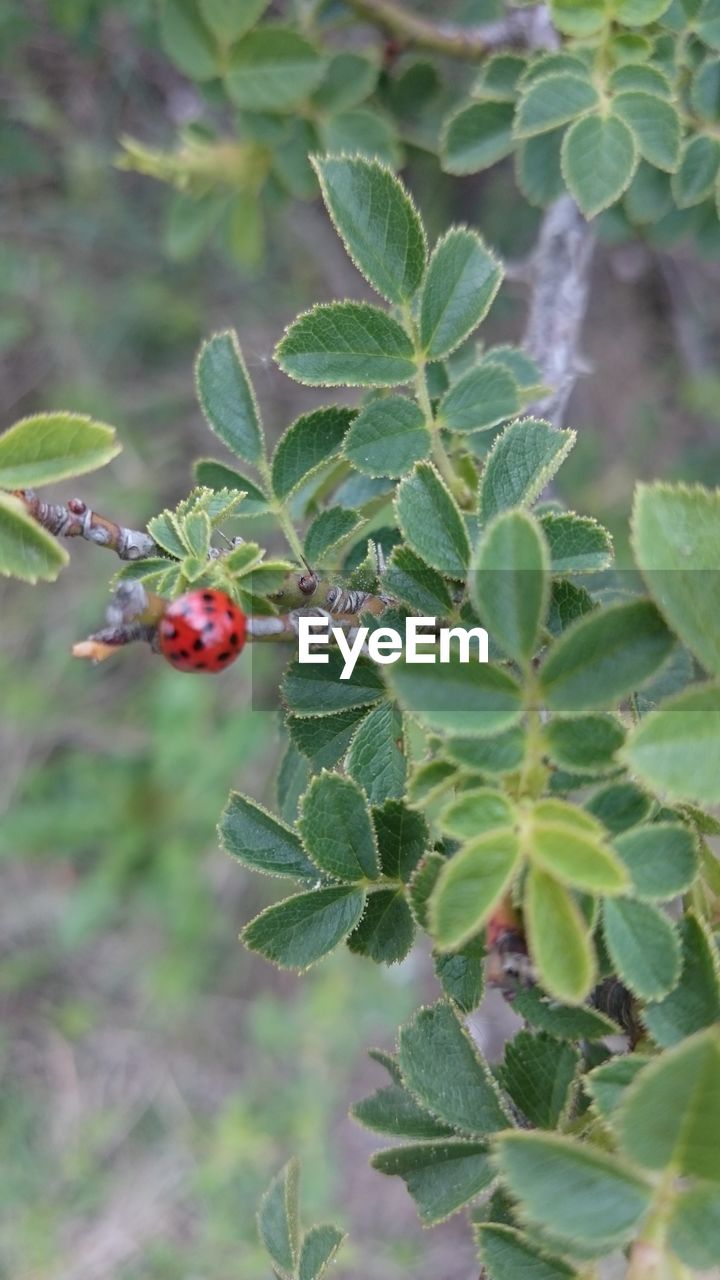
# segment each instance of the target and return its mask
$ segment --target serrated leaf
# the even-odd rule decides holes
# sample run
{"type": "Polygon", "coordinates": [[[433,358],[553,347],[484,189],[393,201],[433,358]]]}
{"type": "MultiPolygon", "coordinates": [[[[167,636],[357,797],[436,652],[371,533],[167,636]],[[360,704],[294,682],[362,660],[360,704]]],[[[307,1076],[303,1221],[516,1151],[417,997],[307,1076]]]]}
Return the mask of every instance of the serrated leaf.
{"type": "Polygon", "coordinates": [[[255,483],[232,468],[211,459],[201,459],[195,462],[193,470],[197,483],[216,490],[241,490],[246,495],[242,502],[241,517],[252,517],[266,514],[268,509],[267,499],[260,488],[255,483]]]}
{"type": "Polygon", "coordinates": [[[546,799],[537,802],[532,811],[527,832],[527,852],[532,862],[560,882],[590,893],[617,894],[629,887],[629,877],[625,866],[605,841],[602,827],[591,819],[589,826],[584,823],[588,816],[574,806],[560,800],[546,799]]]}
{"type": "Polygon", "coordinates": [[[669,7],[670,0],[614,0],[613,9],[617,21],[631,27],[647,25],[658,20],[669,7]]]}
{"type": "Polygon", "coordinates": [[[407,884],[430,843],[430,836],[425,818],[421,813],[396,800],[389,800],[372,811],[382,873],[391,878],[398,877],[407,884]]]}
{"type": "Polygon", "coordinates": [[[535,652],[548,606],[549,586],[549,551],[540,527],[532,516],[522,511],[509,511],[499,514],[486,528],[478,545],[470,576],[470,596],[483,623],[504,654],[524,666],[535,652]]]}
{"type": "Polygon", "coordinates": [[[404,396],[394,395],[373,402],[363,409],[353,423],[345,440],[344,454],[357,470],[372,477],[389,476],[401,476],[411,469],[414,463],[426,457],[430,451],[431,439],[424,415],[416,403],[404,396]]]}
{"type": "Polygon", "coordinates": [[[709,673],[720,675],[720,640],[713,627],[708,626],[708,616],[720,609],[720,494],[698,486],[642,485],[637,488],[633,512],[633,545],[636,558],[649,590],[667,621],[698,658],[709,673]]]}
{"type": "Polygon", "coordinates": [[[498,902],[507,891],[517,871],[520,858],[520,846],[516,834],[512,830],[500,829],[487,832],[468,842],[447,863],[440,873],[430,901],[430,923],[432,935],[438,947],[445,950],[459,946],[482,928],[498,902]]]}
{"type": "Polygon", "coordinates": [[[321,1280],[328,1266],[334,1259],[345,1238],[345,1233],[330,1224],[320,1224],[310,1228],[303,1237],[298,1268],[298,1280],[321,1280]]]}
{"type": "Polygon", "coordinates": [[[295,420],[279,440],[274,452],[272,462],[272,484],[275,495],[282,500],[286,499],[313,474],[337,455],[355,416],[355,411],[343,406],[329,406],[306,413],[295,420]]]}
{"type": "Polygon", "coordinates": [[[479,787],[475,789],[460,792],[441,813],[438,821],[442,831],[456,839],[464,840],[479,836],[485,832],[500,829],[512,829],[518,818],[518,810],[505,792],[489,787],[479,787]]]}
{"type": "Polygon", "coordinates": [[[560,1238],[587,1246],[598,1253],[604,1253],[630,1239],[650,1204],[651,1188],[616,1157],[566,1137],[537,1133],[513,1133],[500,1136],[498,1144],[498,1157],[502,1176],[512,1195],[520,1201],[524,1218],[560,1238]]]}
{"type": "Polygon", "coordinates": [[[720,1265],[720,1191],[713,1187],[700,1186],[681,1191],[673,1205],[670,1217],[668,1237],[671,1249],[687,1266],[699,1271],[710,1271],[720,1265]]]}
{"type": "Polygon", "coordinates": [[[610,783],[594,793],[585,803],[586,809],[600,820],[610,833],[616,835],[648,819],[651,807],[651,798],[633,782],[621,781],[614,783],[610,783]]]}
{"type": "Polygon", "coordinates": [[[614,1058],[598,1067],[585,1076],[583,1083],[588,1090],[600,1114],[606,1119],[610,1119],[622,1100],[627,1089],[633,1082],[638,1074],[652,1059],[646,1056],[632,1052],[614,1058]]]}
{"type": "Polygon", "coordinates": [[[421,283],[426,261],[426,240],[419,214],[403,186],[385,165],[359,157],[328,156],[314,158],[313,163],[319,178],[324,201],[336,228],[353,262],[373,287],[390,302],[401,304],[410,300],[421,283]]]}
{"type": "Polygon", "coordinates": [[[551,512],[541,516],[540,522],[549,546],[552,572],[560,574],[596,571],[608,567],[612,559],[613,546],[611,537],[607,530],[592,518],[579,516],[571,512],[556,513],[551,512]]]}
{"type": "Polygon", "coordinates": [[[369,895],[363,918],[346,942],[352,952],[366,956],[376,963],[389,965],[398,963],[406,957],[413,944],[415,932],[415,923],[402,891],[397,889],[381,889],[369,895]]]}
{"type": "Polygon", "coordinates": [[[537,1249],[533,1243],[512,1227],[500,1224],[488,1223],[479,1225],[477,1232],[481,1261],[488,1275],[493,1280],[573,1280],[577,1273],[559,1259],[550,1257],[537,1249]]]}
{"type": "Polygon", "coordinates": [[[324,665],[301,664],[297,660],[290,663],[284,674],[281,686],[281,694],[289,710],[297,716],[316,717],[350,709],[368,707],[379,701],[386,691],[383,680],[376,666],[367,659],[360,658],[347,679],[339,679],[345,663],[342,653],[330,650],[328,663],[324,665]]]}
{"type": "Polygon", "coordinates": [[[548,998],[536,987],[521,988],[515,993],[513,1002],[516,1012],[532,1026],[548,1032],[555,1037],[576,1041],[582,1039],[594,1041],[619,1032],[619,1028],[605,1015],[593,1009],[581,1006],[568,1007],[548,998]]]}
{"type": "Polygon", "coordinates": [[[453,431],[464,432],[484,431],[513,416],[520,410],[520,404],[517,383],[508,369],[501,364],[488,361],[473,368],[450,387],[440,402],[437,417],[440,424],[453,431]]]}
{"type": "Polygon", "coordinates": [[[375,1154],[371,1160],[372,1167],[385,1174],[400,1176],[405,1182],[423,1223],[430,1225],[443,1220],[474,1198],[492,1182],[494,1173],[486,1144],[457,1140],[426,1143],[389,1149],[375,1154]]]}
{"type": "Polygon", "coordinates": [[[286,725],[292,741],[301,753],[311,760],[314,769],[331,768],[345,755],[353,735],[366,714],[366,710],[362,708],[337,712],[331,715],[313,718],[288,717],[286,725]]]}
{"type": "Polygon", "coordinates": [[[469,941],[457,951],[445,954],[433,954],[435,972],[445,995],[464,1013],[469,1013],[480,1004],[484,991],[484,965],[485,947],[483,938],[477,938],[469,941]]]}
{"type": "Polygon", "coordinates": [[[720,1033],[716,1027],[698,1033],[683,1043],[665,1052],[647,1068],[626,1093],[616,1117],[616,1129],[623,1149],[637,1164],[652,1170],[670,1170],[679,1176],[701,1178],[720,1184],[720,1096],[717,1085],[720,1068],[720,1033]]]}
{"type": "Polygon", "coordinates": [[[673,195],[678,208],[683,209],[694,207],[711,196],[720,166],[720,140],[705,134],[699,134],[691,137],[684,143],[679,166],[671,181],[673,195]]]}
{"type": "Polygon", "coordinates": [[[303,539],[306,557],[311,564],[318,565],[325,561],[343,545],[362,522],[362,517],[356,513],[345,508],[335,506],[322,511],[311,524],[303,539]]]}
{"type": "Polygon", "coordinates": [[[561,155],[562,172],[568,187],[586,217],[591,218],[613,203],[629,186],[638,163],[638,148],[634,135],[623,121],[613,116],[604,117],[593,115],[578,120],[570,127],[563,140],[561,155]]]}
{"type": "Polygon", "coordinates": [[[660,169],[672,173],[677,169],[680,158],[681,125],[677,111],[672,104],[650,93],[635,91],[616,94],[612,100],[612,110],[630,129],[635,137],[640,154],[646,161],[660,169]]]}
{"type": "Polygon", "coordinates": [[[419,463],[411,474],[404,479],[398,488],[396,496],[396,511],[399,525],[408,544],[425,563],[447,575],[462,578],[470,560],[470,546],[466,527],[461,514],[451,494],[433,466],[428,463],[419,463]]]}
{"type": "Polygon", "coordinates": [[[184,543],[190,554],[200,560],[205,560],[209,551],[212,528],[209,517],[205,511],[199,510],[188,515],[181,524],[181,529],[184,543]]]}
{"type": "Polygon", "coordinates": [[[257,1218],[260,1237],[274,1263],[288,1274],[294,1274],[299,1252],[298,1193],[299,1168],[296,1160],[291,1160],[273,1180],[261,1200],[257,1218]]]}
{"type": "Polygon", "coordinates": [[[200,81],[212,79],[218,74],[217,48],[210,32],[201,17],[193,0],[164,0],[160,13],[160,37],[164,51],[185,75],[200,81]]]}
{"type": "Polygon", "coordinates": [[[364,794],[353,781],[334,773],[324,771],[313,779],[302,801],[299,827],[307,852],[317,867],[338,879],[350,882],[366,879],[376,879],[379,873],[377,849],[370,813],[364,794]]]}
{"type": "Polygon", "coordinates": [[[690,90],[690,98],[693,109],[700,117],[709,121],[717,121],[720,116],[720,58],[709,58],[698,68],[693,77],[690,90]]]}
{"type": "Polygon", "coordinates": [[[441,164],[446,172],[458,175],[470,174],[486,169],[513,152],[514,146],[512,129],[514,114],[513,104],[494,101],[483,101],[462,108],[448,118],[444,127],[441,142],[441,164]]]}
{"type": "Polygon", "coordinates": [[[319,305],[299,317],[289,327],[275,351],[275,358],[281,369],[297,381],[310,385],[391,386],[409,381],[415,376],[416,368],[412,343],[403,328],[385,312],[369,304],[348,301],[319,305]]]}
{"type": "Polygon", "coordinates": [[[263,446],[262,426],[253,388],[242,355],[235,332],[231,330],[213,336],[201,346],[196,365],[196,378],[198,395],[202,409],[209,426],[234,454],[251,463],[257,463],[262,454],[263,446]]]}
{"type": "Polygon", "coordinates": [[[365,890],[343,885],[335,887],[323,888],[296,895],[266,909],[247,925],[240,937],[249,950],[258,952],[281,968],[304,970],[336,947],[353,929],[361,918],[365,904],[365,890]]]}
{"type": "Polygon", "coordinates": [[[485,60],[471,89],[472,95],[478,99],[502,102],[514,102],[517,95],[518,80],[528,66],[527,59],[521,55],[509,53],[500,53],[490,56],[485,60]]]}
{"type": "Polygon", "coordinates": [[[688,800],[712,805],[720,802],[720,689],[713,685],[701,685],[668,699],[641,721],[631,733],[623,753],[626,760],[642,780],[671,799],[688,800]]]}
{"type": "Polygon", "coordinates": [[[402,164],[402,154],[394,122],[376,109],[360,108],[335,113],[320,119],[320,134],[324,149],[330,153],[356,156],[360,155],[383,163],[393,170],[402,164]]]}
{"type": "Polygon", "coordinates": [[[540,680],[543,697],[553,710],[564,712],[580,712],[601,709],[620,700],[641,686],[666,660],[675,642],[654,605],[644,600],[634,600],[600,610],[578,620],[553,644],[541,670],[540,680]]]}
{"type": "Polygon", "coordinates": [[[713,49],[720,50],[720,10],[718,6],[718,0],[704,0],[695,19],[695,30],[700,39],[713,49]]]}
{"type": "Polygon", "coordinates": [[[513,677],[506,671],[486,664],[460,662],[458,654],[453,654],[449,663],[443,665],[440,679],[433,666],[408,664],[401,661],[388,670],[388,680],[402,706],[429,729],[454,735],[472,737],[489,737],[511,727],[520,718],[522,707],[520,689],[513,677]]]}
{"type": "Polygon", "coordinates": [[[562,194],[565,189],[561,168],[561,146],[564,129],[560,128],[526,139],[517,150],[515,165],[518,186],[530,204],[540,207],[544,207],[562,194]]]}
{"type": "Polygon", "coordinates": [[[69,413],[41,413],[20,420],[0,435],[0,487],[6,489],[33,488],[92,471],[105,465],[121,452],[121,445],[117,443],[114,429],[87,416],[69,413]]]}
{"type": "Polygon", "coordinates": [[[431,851],[423,856],[414,871],[409,886],[409,896],[411,908],[418,923],[424,929],[428,929],[428,903],[438,877],[446,861],[443,855],[435,851],[431,851]]]}
{"type": "Polygon", "coordinates": [[[393,549],[383,577],[383,589],[390,595],[408,606],[416,612],[428,616],[442,617],[451,611],[452,603],[448,588],[441,574],[427,564],[407,546],[401,545],[393,549]]]}
{"type": "Polygon", "coordinates": [[[278,26],[264,26],[250,33],[234,45],[225,78],[228,93],[235,106],[252,111],[282,112],[302,101],[318,86],[325,72],[325,60],[314,46],[293,30],[278,26]]]}
{"type": "Polygon", "coordinates": [[[527,1031],[521,1031],[505,1045],[504,1060],[499,1072],[500,1082],[515,1104],[534,1127],[555,1129],[567,1107],[580,1060],[578,1051],[566,1041],[557,1040],[545,1033],[534,1035],[527,1031]]]}
{"type": "Polygon", "coordinates": [[[377,1091],[351,1108],[350,1114],[363,1126],[374,1131],[393,1136],[420,1139],[431,1139],[453,1135],[452,1128],[441,1123],[419,1105],[408,1091],[400,1084],[396,1082],[377,1091]]]}
{"type": "Polygon", "coordinates": [[[632,828],[619,836],[614,840],[614,848],[630,873],[634,894],[643,899],[663,901],[685,892],[692,884],[698,869],[696,840],[688,826],[666,822],[632,828]]]}
{"type": "Polygon", "coordinates": [[[616,755],[625,741],[625,732],[621,723],[610,715],[588,715],[576,717],[556,717],[545,727],[545,737],[548,753],[555,762],[571,772],[584,773],[603,773],[617,766],[616,755]]]}
{"type": "Polygon", "coordinates": [[[595,108],[599,102],[599,95],[589,77],[567,71],[561,71],[534,79],[524,90],[518,103],[514,127],[515,136],[524,139],[556,128],[595,108]]]}
{"type": "Polygon", "coordinates": [[[371,804],[382,805],[386,800],[400,797],[404,794],[407,764],[404,746],[402,716],[391,702],[384,702],[368,714],[354,735],[346,760],[346,768],[349,775],[365,792],[371,804]]]}
{"type": "Polygon", "coordinates": [[[606,6],[603,0],[586,0],[579,4],[577,0],[552,0],[550,8],[553,22],[559,31],[567,35],[585,37],[600,31],[608,20],[606,6]]]}
{"type": "Polygon", "coordinates": [[[491,1073],[447,1002],[441,1001],[431,1007],[422,1009],[400,1030],[399,1047],[399,1062],[405,1083],[421,1104],[441,1120],[470,1135],[490,1133],[507,1127],[510,1121],[491,1073]]]}
{"type": "Polygon", "coordinates": [[[678,934],[667,916],[649,903],[624,897],[605,901],[603,913],[604,936],[609,956],[620,978],[633,993],[645,1000],[656,1000],[671,991],[680,976],[681,958],[678,934]]]}
{"type": "Polygon", "coordinates": [[[487,522],[500,512],[511,507],[531,505],[551,480],[572,447],[576,437],[573,431],[557,429],[540,419],[528,418],[511,423],[496,439],[486,461],[480,492],[481,517],[487,522]]]}
{"type": "Polygon", "coordinates": [[[611,90],[618,93],[632,91],[640,91],[650,93],[662,98],[672,98],[673,94],[671,82],[660,68],[643,63],[631,63],[617,67],[612,73],[608,83],[611,90]]]}
{"type": "Polygon", "coordinates": [[[542,985],[555,998],[569,1004],[578,1004],[585,1000],[592,988],[596,975],[595,956],[587,925],[571,893],[555,879],[537,866],[533,866],[528,875],[524,898],[525,917],[532,958],[537,967],[542,985]]]}
{"type": "Polygon", "coordinates": [[[467,738],[450,738],[445,743],[445,750],[450,759],[470,768],[484,773],[501,775],[515,771],[522,762],[524,754],[525,736],[522,729],[519,727],[510,729],[504,733],[483,739],[467,738]]]}
{"type": "Polygon", "coordinates": [[[296,833],[255,802],[237,792],[231,792],[227,805],[221,817],[218,829],[223,846],[227,852],[252,869],[272,875],[289,876],[314,882],[318,879],[318,869],[307,857],[296,833]]]}
{"type": "Polygon", "coordinates": [[[221,43],[227,45],[232,43],[254,26],[268,6],[268,0],[230,0],[199,0],[199,7],[206,24],[221,43]]]}
{"type": "Polygon", "coordinates": [[[462,227],[451,228],[436,245],[429,262],[419,302],[419,337],[427,359],[433,360],[449,354],[474,330],[487,313],[498,290],[503,274],[501,266],[476,233],[462,227]]]}
{"type": "Polygon", "coordinates": [[[720,1021],[720,968],[716,945],[708,929],[694,914],[688,913],[678,924],[682,950],[682,971],[676,987],[662,1001],[646,1004],[643,1013],[643,1020],[654,1041],[663,1049],[674,1045],[696,1032],[720,1021]]]}
{"type": "Polygon", "coordinates": [[[51,535],[30,516],[21,502],[10,494],[0,493],[0,576],[12,576],[27,582],[54,581],[69,559],[67,552],[51,535]]]}
{"type": "Polygon", "coordinates": [[[341,111],[356,106],[372,92],[377,82],[379,68],[377,60],[349,50],[341,50],[331,56],[326,68],[323,80],[313,94],[313,104],[321,111],[341,111]]]}

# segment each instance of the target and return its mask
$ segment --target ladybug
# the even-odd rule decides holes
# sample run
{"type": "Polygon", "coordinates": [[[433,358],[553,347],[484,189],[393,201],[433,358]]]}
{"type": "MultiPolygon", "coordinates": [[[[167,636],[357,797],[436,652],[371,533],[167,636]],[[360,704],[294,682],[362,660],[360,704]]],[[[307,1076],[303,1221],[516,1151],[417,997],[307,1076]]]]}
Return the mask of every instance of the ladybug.
{"type": "Polygon", "coordinates": [[[238,657],[244,647],[246,638],[246,615],[223,591],[207,588],[190,592],[179,597],[168,606],[159,624],[158,635],[160,651],[170,664],[180,671],[216,673],[222,671],[238,657]]]}

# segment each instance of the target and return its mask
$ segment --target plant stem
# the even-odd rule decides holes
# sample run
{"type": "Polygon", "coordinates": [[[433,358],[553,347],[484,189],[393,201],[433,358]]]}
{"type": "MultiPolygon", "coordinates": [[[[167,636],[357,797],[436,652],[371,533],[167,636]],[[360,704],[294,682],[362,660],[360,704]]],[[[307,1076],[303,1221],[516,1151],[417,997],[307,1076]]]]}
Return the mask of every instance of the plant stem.
{"type": "Polygon", "coordinates": [[[432,439],[432,455],[436,466],[454,497],[462,504],[466,503],[472,496],[464,483],[456,473],[451,460],[444,446],[439,429],[434,416],[426,379],[426,360],[420,346],[416,325],[409,306],[402,308],[405,328],[414,344],[417,370],[413,383],[416,397],[432,439]]]}
{"type": "Polygon", "coordinates": [[[285,538],[293,554],[301,566],[307,564],[304,554],[302,544],[287,511],[285,504],[278,500],[273,494],[271,471],[267,460],[264,456],[258,464],[258,469],[262,477],[264,493],[272,512],[276,517],[285,538]]]}
{"type": "Polygon", "coordinates": [[[524,12],[512,13],[497,21],[471,27],[438,20],[413,12],[411,3],[406,7],[395,0],[349,0],[355,11],[397,39],[423,49],[467,61],[479,61],[495,48],[511,45],[535,47],[552,47],[552,32],[546,31],[547,21],[536,22],[537,14],[544,18],[544,5],[524,12]]]}

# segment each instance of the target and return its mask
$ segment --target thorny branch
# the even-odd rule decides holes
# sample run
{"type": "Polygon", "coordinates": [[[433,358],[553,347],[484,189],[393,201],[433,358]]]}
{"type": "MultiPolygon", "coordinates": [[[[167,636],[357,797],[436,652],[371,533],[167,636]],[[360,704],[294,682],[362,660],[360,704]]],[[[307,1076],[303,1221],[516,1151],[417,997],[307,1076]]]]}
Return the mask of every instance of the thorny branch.
{"type": "Polygon", "coordinates": [[[561,426],[569,398],[578,376],[585,368],[580,351],[581,334],[588,303],[589,280],[595,240],[593,232],[570,196],[563,195],[551,205],[544,216],[537,244],[530,262],[530,299],[524,346],[540,367],[544,382],[552,389],[551,393],[534,404],[531,409],[557,426],[561,426]]]}
{"type": "Polygon", "coordinates": [[[355,11],[394,37],[416,47],[468,61],[480,59],[493,49],[511,46],[531,48],[555,48],[558,43],[557,35],[552,25],[545,5],[510,11],[504,19],[476,26],[466,27],[417,14],[394,0],[349,0],[355,11]]]}
{"type": "Polygon", "coordinates": [[[15,490],[13,495],[22,502],[31,516],[55,537],[80,537],[94,544],[112,549],[122,560],[134,561],[158,554],[159,550],[151,536],[145,532],[128,528],[94,512],[80,499],[70,499],[66,505],[47,503],[41,500],[33,490],[15,490]]]}

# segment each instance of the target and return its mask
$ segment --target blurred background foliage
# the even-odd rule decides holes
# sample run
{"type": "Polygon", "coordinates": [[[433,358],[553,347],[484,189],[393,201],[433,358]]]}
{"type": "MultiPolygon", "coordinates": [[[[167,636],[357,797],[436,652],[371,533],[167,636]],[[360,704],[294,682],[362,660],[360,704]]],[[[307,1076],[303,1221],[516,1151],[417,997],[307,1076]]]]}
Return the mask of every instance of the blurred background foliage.
{"type": "MultiPolygon", "coordinates": [[[[69,645],[101,621],[113,561],[82,543],[58,583],[40,588],[0,586],[0,973],[3,1164],[0,1173],[0,1275],[17,1280],[230,1280],[261,1280],[268,1268],[255,1242],[253,1215],[259,1191],[291,1152],[302,1156],[307,1213],[344,1222],[374,1279],[464,1280],[473,1273],[472,1248],[451,1223],[423,1236],[401,1187],[381,1185],[365,1164],[375,1142],[344,1117],[348,1102],[380,1081],[379,1069],[361,1062],[364,1045],[388,1042],[397,1024],[434,985],[422,954],[391,973],[349,956],[337,956],[305,978],[279,974],[239,948],[236,932],[270,897],[217,849],[214,825],[232,785],[274,804],[273,781],[281,751],[272,706],[277,667],[263,655],[212,681],[184,680],[148,654],[131,652],[97,671],[71,663],[69,645]]],[[[183,194],[117,166],[121,136],[163,151],[224,121],[212,87],[189,81],[168,57],[152,0],[0,0],[3,122],[0,126],[1,395],[3,424],[50,406],[91,413],[119,427],[125,451],[105,472],[82,483],[82,496],[97,509],[133,525],[187,492],[192,458],[211,451],[192,392],[192,360],[201,338],[220,326],[236,325],[271,431],[318,401],[274,371],[268,355],[287,320],[312,301],[364,291],[310,190],[281,193],[273,178],[262,204],[225,194],[204,220],[183,194]]],[[[579,430],[579,444],[563,475],[563,498],[622,532],[634,479],[653,475],[720,480],[719,264],[682,244],[665,253],[637,243],[604,246],[598,254],[586,334],[588,369],[572,399],[568,421],[579,430]]],[[[508,164],[466,180],[449,179],[409,131],[403,145],[406,177],[433,233],[455,218],[470,221],[515,267],[494,310],[490,342],[521,337],[525,297],[522,266],[539,216],[518,199],[508,164]]],[[[361,30],[362,46],[377,65],[377,94],[397,101],[425,62],[404,56],[382,68],[384,42],[369,28],[361,30]]],[[[494,15],[492,0],[455,0],[452,18],[472,22],[494,15]]],[[[359,1256],[348,1247],[340,1274],[359,1275],[359,1256]]]]}

